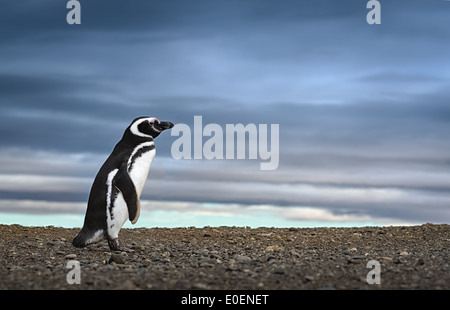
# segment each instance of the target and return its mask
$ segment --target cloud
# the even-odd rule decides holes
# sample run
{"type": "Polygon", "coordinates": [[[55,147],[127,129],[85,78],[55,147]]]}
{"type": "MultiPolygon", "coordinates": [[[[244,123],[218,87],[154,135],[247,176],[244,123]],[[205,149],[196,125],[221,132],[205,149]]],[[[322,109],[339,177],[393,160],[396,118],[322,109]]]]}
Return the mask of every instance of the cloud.
{"type": "Polygon", "coordinates": [[[187,213],[192,215],[203,216],[226,217],[256,217],[262,214],[266,217],[272,217],[286,221],[286,225],[297,225],[303,222],[313,222],[324,225],[332,223],[336,224],[347,223],[372,223],[384,225],[394,224],[409,224],[413,223],[390,218],[378,218],[367,215],[347,214],[335,214],[331,211],[324,208],[319,208],[304,206],[288,206],[284,208],[268,204],[241,205],[236,203],[209,203],[187,202],[159,201],[143,201],[142,208],[146,211],[157,211],[187,213]]]}
{"type": "MultiPolygon", "coordinates": [[[[4,213],[25,214],[40,215],[63,214],[80,213],[84,213],[86,208],[86,204],[82,202],[53,201],[37,200],[21,200],[16,199],[10,200],[4,199],[0,199],[0,212],[4,213]]],[[[78,223],[79,226],[83,223],[78,223]]]]}
{"type": "MultiPolygon", "coordinates": [[[[173,227],[190,226],[194,223],[206,221],[207,226],[214,222],[220,225],[229,225],[228,223],[244,222],[247,226],[258,227],[261,223],[265,226],[281,226],[285,227],[300,226],[321,226],[364,225],[409,225],[417,223],[387,217],[381,218],[367,215],[347,214],[335,214],[328,209],[303,206],[290,206],[283,208],[267,204],[242,205],[235,203],[209,203],[149,200],[141,200],[141,215],[137,227],[152,227],[161,225],[173,227]],[[169,216],[171,218],[170,222],[166,221],[169,216]],[[250,219],[258,219],[251,222],[250,219]]],[[[44,224],[71,227],[81,227],[83,221],[81,216],[85,213],[86,203],[76,202],[21,200],[0,200],[0,211],[11,221],[11,213],[17,218],[21,218],[28,225],[36,225],[37,221],[42,222],[41,216],[45,216],[44,224]],[[41,217],[32,217],[37,215],[41,217]]],[[[134,227],[127,223],[127,227],[134,227]]]]}
{"type": "MultiPolygon", "coordinates": [[[[73,79],[92,81],[96,85],[106,82],[110,83],[111,91],[109,98],[134,99],[138,96],[213,96],[256,103],[273,101],[328,102],[346,103],[390,92],[404,93],[405,84],[402,77],[414,75],[440,77],[442,60],[448,51],[440,38],[433,35],[445,36],[449,30],[428,26],[446,18],[445,12],[431,5],[410,2],[407,7],[389,4],[383,13],[393,14],[383,22],[390,25],[376,28],[364,26],[366,9],[364,4],[356,5],[350,2],[333,3],[322,1],[312,4],[306,2],[290,1],[281,4],[271,1],[193,1],[188,4],[179,1],[168,3],[153,1],[133,5],[113,0],[106,10],[102,3],[91,2],[83,4],[83,24],[77,28],[66,25],[64,19],[67,9],[62,5],[48,1],[38,5],[28,4],[29,9],[19,9],[14,3],[7,6],[4,12],[11,12],[2,29],[13,27],[15,40],[5,45],[4,59],[21,59],[6,64],[3,70],[31,72],[41,75],[68,75],[73,79]],[[359,77],[387,75],[387,81],[375,85],[364,79],[357,81],[359,77]],[[414,26],[427,36],[411,37],[406,35],[406,28],[414,26]],[[421,23],[411,23],[411,13],[420,18],[421,23]],[[423,57],[430,54],[438,55],[425,61],[423,57]]],[[[12,33],[4,30],[5,35],[12,33]]]]}
{"type": "Polygon", "coordinates": [[[334,214],[329,210],[319,208],[307,207],[290,207],[292,208],[279,209],[273,210],[275,214],[287,220],[295,222],[308,221],[313,221],[321,223],[327,223],[334,225],[344,223],[374,223],[384,225],[403,225],[415,222],[406,222],[403,220],[392,218],[381,218],[368,215],[348,214],[334,214]]]}
{"type": "MultiPolygon", "coordinates": [[[[246,170],[241,168],[247,164],[231,161],[227,163],[206,162],[202,165],[200,161],[192,163],[194,169],[185,171],[179,167],[190,162],[172,164],[173,159],[161,159],[154,164],[141,199],[148,200],[180,201],[181,205],[188,205],[192,202],[207,202],[225,204],[236,202],[240,207],[269,203],[283,210],[290,206],[301,205],[319,209],[325,209],[344,218],[355,216],[360,217],[369,216],[373,219],[394,218],[416,222],[420,220],[439,221],[448,217],[447,207],[450,202],[450,195],[445,187],[448,182],[448,173],[435,173],[411,175],[410,170],[403,175],[390,174],[385,171],[367,171],[367,176],[357,174],[362,172],[355,169],[355,174],[346,175],[345,169],[341,173],[334,171],[334,177],[325,171],[312,170],[309,176],[302,170],[281,170],[275,174],[265,175],[258,170],[246,170]],[[220,169],[220,165],[227,168],[227,174],[220,169]],[[181,171],[186,175],[179,178],[181,171]]],[[[25,174],[0,174],[0,193],[7,193],[16,199],[32,198],[38,195],[39,199],[48,201],[59,199],[70,201],[77,197],[76,201],[86,201],[93,178],[73,175],[63,171],[72,169],[73,161],[69,160],[65,163],[53,163],[55,175],[44,175],[45,160],[38,168],[35,175],[25,174]]],[[[92,174],[93,170],[84,166],[81,155],[78,159],[81,169],[92,174]]],[[[14,204],[9,204],[12,210],[18,211],[14,204]]],[[[39,200],[36,204],[37,211],[42,204],[39,200]]],[[[60,212],[72,212],[67,209],[61,208],[60,212]]]]}
{"type": "MultiPolygon", "coordinates": [[[[204,124],[280,124],[280,168],[267,174],[259,171],[259,161],[175,161],[170,154],[171,143],[177,138],[166,134],[156,139],[158,152],[143,197],[147,199],[193,202],[239,203],[239,207],[270,203],[284,210],[291,206],[309,207],[325,218],[365,217],[418,221],[449,220],[445,206],[448,202],[450,159],[450,115],[447,65],[449,27],[443,27],[448,17],[443,2],[408,1],[408,5],[391,2],[383,4],[382,24],[374,27],[365,24],[366,5],[347,1],[289,1],[281,3],[273,1],[151,1],[136,3],[113,1],[107,5],[93,1],[82,3],[82,25],[71,27],[65,23],[65,3],[46,1],[25,1],[19,6],[10,0],[1,7],[7,13],[0,21],[0,141],[0,199],[37,199],[43,201],[85,201],[96,173],[133,118],[146,115],[192,126],[194,115],[202,115],[204,124]]],[[[307,209],[291,209],[290,215],[301,214],[307,217],[307,209]]]]}
{"type": "MultiPolygon", "coordinates": [[[[193,116],[200,104],[208,104],[203,117],[204,125],[213,122],[221,124],[236,122],[268,123],[280,120],[280,168],[269,174],[259,171],[259,161],[244,160],[203,161],[189,160],[175,161],[170,155],[170,146],[175,137],[166,136],[158,138],[158,153],[143,195],[143,199],[159,199],[189,201],[206,201],[228,203],[236,201],[242,204],[264,203],[268,202],[282,206],[296,204],[325,208],[338,212],[363,213],[381,217],[394,214],[398,218],[435,220],[446,216],[444,206],[449,202],[445,192],[448,188],[449,156],[448,144],[442,142],[448,139],[449,127],[447,120],[448,108],[440,99],[425,106],[418,97],[408,103],[351,105],[268,104],[256,112],[249,106],[240,108],[238,118],[235,113],[239,104],[226,100],[227,106],[222,106],[223,101],[212,98],[165,98],[166,115],[183,100],[190,103],[183,110],[188,115],[176,114],[173,121],[181,120],[192,126],[193,116]],[[432,215],[422,210],[427,205],[432,215]]],[[[72,136],[65,124],[63,133],[72,147],[66,148],[64,143],[56,143],[57,151],[43,151],[40,147],[51,149],[54,145],[47,140],[55,126],[50,124],[48,133],[36,132],[38,148],[4,148],[0,153],[2,161],[2,177],[6,182],[2,189],[10,197],[33,197],[30,193],[40,193],[41,199],[51,199],[52,195],[73,197],[74,191],[79,199],[85,199],[94,176],[116,142],[112,134],[105,140],[102,135],[115,131],[115,139],[119,138],[127,123],[121,128],[114,122],[103,121],[98,122],[93,118],[87,118],[84,123],[77,123],[75,118],[66,122],[73,122],[74,130],[80,131],[78,137],[72,136]],[[91,143],[97,145],[91,149],[85,144],[86,136],[90,136],[91,143]]],[[[444,98],[447,93],[435,94],[436,98],[444,98]]],[[[47,130],[44,125],[40,130],[47,130]]]]}

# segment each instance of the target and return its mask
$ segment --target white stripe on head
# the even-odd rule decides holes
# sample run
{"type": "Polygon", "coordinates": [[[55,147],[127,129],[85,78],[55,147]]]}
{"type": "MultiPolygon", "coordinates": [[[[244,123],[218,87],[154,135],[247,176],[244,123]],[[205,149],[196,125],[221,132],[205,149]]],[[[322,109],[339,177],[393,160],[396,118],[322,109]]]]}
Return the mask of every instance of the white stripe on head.
{"type": "Polygon", "coordinates": [[[138,126],[142,123],[146,121],[149,122],[155,122],[155,121],[159,122],[160,121],[156,118],[154,117],[150,117],[148,118],[142,118],[137,120],[131,125],[130,130],[134,135],[142,137],[147,137],[153,138],[153,137],[147,134],[145,134],[139,131],[138,126]]]}

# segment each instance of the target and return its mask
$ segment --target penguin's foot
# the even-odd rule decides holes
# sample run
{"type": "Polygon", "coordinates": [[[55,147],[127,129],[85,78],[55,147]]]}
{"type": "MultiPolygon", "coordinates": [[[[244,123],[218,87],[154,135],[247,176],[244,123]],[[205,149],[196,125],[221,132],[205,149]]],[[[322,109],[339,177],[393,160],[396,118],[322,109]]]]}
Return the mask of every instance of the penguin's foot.
{"type": "Polygon", "coordinates": [[[125,247],[121,245],[118,238],[117,238],[110,240],[109,238],[108,240],[108,244],[110,248],[111,251],[115,251],[130,252],[134,252],[132,249],[125,247]]]}

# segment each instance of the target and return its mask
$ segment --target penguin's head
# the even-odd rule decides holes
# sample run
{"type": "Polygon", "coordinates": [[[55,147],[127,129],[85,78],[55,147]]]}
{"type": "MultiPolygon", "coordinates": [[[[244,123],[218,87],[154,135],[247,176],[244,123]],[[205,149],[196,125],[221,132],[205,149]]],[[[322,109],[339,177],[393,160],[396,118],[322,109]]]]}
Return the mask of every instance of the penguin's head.
{"type": "Polygon", "coordinates": [[[173,123],[166,121],[161,121],[154,117],[138,117],[132,122],[129,128],[132,134],[140,137],[155,138],[164,130],[172,128],[174,125],[173,123]]]}

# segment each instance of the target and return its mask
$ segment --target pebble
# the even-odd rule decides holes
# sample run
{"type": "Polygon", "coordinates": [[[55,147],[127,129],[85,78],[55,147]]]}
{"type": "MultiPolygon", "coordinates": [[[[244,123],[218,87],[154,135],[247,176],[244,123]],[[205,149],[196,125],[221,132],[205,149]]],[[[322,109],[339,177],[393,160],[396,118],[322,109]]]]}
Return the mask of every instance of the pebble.
{"type": "Polygon", "coordinates": [[[115,290],[135,290],[137,288],[135,284],[130,280],[126,280],[125,282],[116,287],[115,286],[115,290]]]}
{"type": "Polygon", "coordinates": [[[305,278],[304,279],[307,281],[311,281],[310,282],[314,281],[315,278],[313,277],[315,276],[307,275],[303,277],[305,278]]]}
{"type": "Polygon", "coordinates": [[[201,258],[199,262],[199,265],[203,267],[213,267],[216,262],[216,260],[212,258],[208,258],[204,257],[205,258],[201,258]]]}
{"type": "Polygon", "coordinates": [[[120,254],[118,254],[112,253],[111,256],[108,261],[108,264],[110,264],[114,262],[118,264],[124,264],[125,262],[125,261],[124,257],[120,254]]]}
{"type": "Polygon", "coordinates": [[[417,266],[424,265],[425,264],[425,260],[422,258],[418,259],[418,260],[416,264],[417,266]]]}
{"type": "Polygon", "coordinates": [[[353,256],[352,259],[361,260],[366,259],[366,256],[360,255],[355,255],[357,256],[353,256]]]}
{"type": "Polygon", "coordinates": [[[267,246],[265,249],[266,252],[280,252],[282,248],[280,246],[276,245],[270,245],[272,246],[267,246]]]}
{"type": "Polygon", "coordinates": [[[71,241],[78,230],[55,228],[49,231],[44,228],[27,227],[26,238],[21,226],[14,227],[16,234],[9,232],[10,226],[0,224],[0,264],[4,269],[0,283],[0,289],[170,289],[263,289],[267,290],[280,289],[396,289],[400,288],[415,289],[450,289],[450,282],[443,275],[448,257],[448,248],[446,244],[450,238],[450,225],[428,225],[424,226],[398,227],[361,227],[356,229],[324,228],[299,228],[291,229],[227,227],[207,228],[141,228],[121,230],[121,240],[124,245],[135,249],[135,253],[110,252],[106,240],[82,249],[73,248],[71,241]],[[77,259],[81,265],[81,285],[68,286],[65,277],[68,271],[66,264],[69,259],[77,259]],[[370,270],[366,266],[367,262],[375,259],[381,263],[381,286],[367,284],[366,277],[370,270]],[[41,240],[35,240],[35,236],[40,236],[41,240]]]}
{"type": "Polygon", "coordinates": [[[203,283],[194,283],[193,286],[193,288],[197,289],[201,289],[204,290],[209,288],[209,286],[207,284],[203,283]]]}
{"type": "Polygon", "coordinates": [[[392,261],[393,259],[393,258],[385,256],[377,258],[377,260],[381,260],[392,261]]]}
{"type": "Polygon", "coordinates": [[[64,257],[67,259],[74,259],[78,256],[75,254],[68,254],[64,257]]]}
{"type": "Polygon", "coordinates": [[[273,274],[276,274],[281,275],[285,274],[285,271],[281,269],[275,269],[273,272],[273,274]]]}
{"type": "Polygon", "coordinates": [[[236,255],[235,254],[234,258],[236,262],[240,262],[242,263],[246,262],[251,261],[251,258],[247,256],[243,255],[238,255],[240,254],[236,255]]]}

